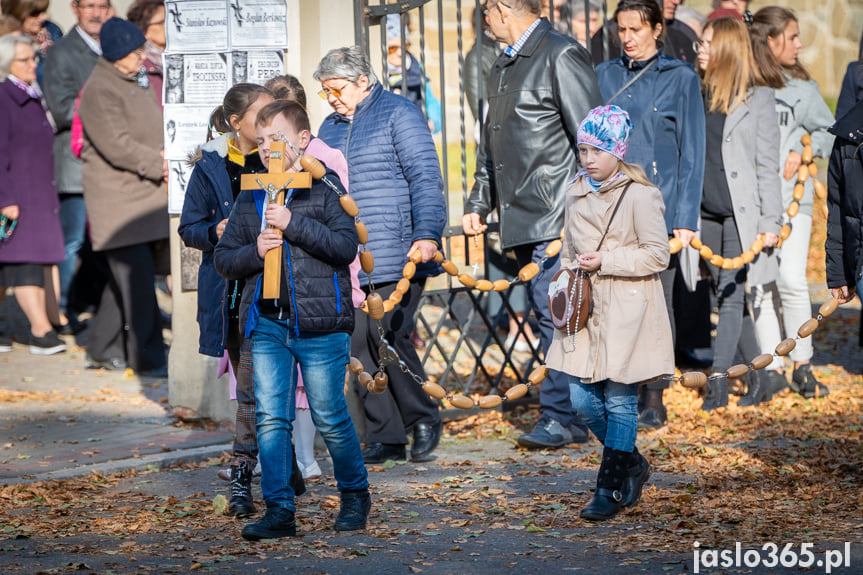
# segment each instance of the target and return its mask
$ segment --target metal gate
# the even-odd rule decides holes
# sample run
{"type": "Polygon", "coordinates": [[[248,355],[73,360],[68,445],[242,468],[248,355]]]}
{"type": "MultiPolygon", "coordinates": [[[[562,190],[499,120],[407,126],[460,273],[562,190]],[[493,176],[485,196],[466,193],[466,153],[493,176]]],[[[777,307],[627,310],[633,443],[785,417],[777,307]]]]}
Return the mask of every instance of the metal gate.
{"type": "MultiPolygon", "coordinates": [[[[495,249],[496,224],[490,224],[488,233],[477,240],[463,236],[461,221],[463,205],[472,184],[478,135],[481,131],[485,89],[481,58],[475,58],[476,70],[466,70],[466,58],[471,49],[480,49],[485,0],[355,0],[355,43],[365,50],[385,89],[406,91],[407,74],[391,74],[392,70],[404,69],[411,52],[427,80],[421,84],[423,111],[430,117],[429,99],[440,101],[440,131],[434,136],[442,165],[448,220],[443,236],[445,254],[460,270],[480,278],[513,278],[518,269],[495,249]],[[465,79],[467,72],[475,72],[474,101],[470,101],[465,79]]],[[[416,317],[417,332],[426,344],[420,354],[427,376],[454,392],[485,394],[499,392],[526,379],[531,370],[542,361],[542,352],[517,343],[517,338],[507,345],[506,335],[510,322],[514,320],[521,336],[532,322],[530,313],[522,313],[527,295],[523,283],[500,293],[468,290],[446,273],[429,281],[416,317]]],[[[589,15],[592,5],[601,7],[602,20],[598,25],[604,24],[605,0],[549,0],[555,8],[547,13],[551,23],[558,16],[557,30],[573,33],[573,15],[580,9],[589,15]]]]}

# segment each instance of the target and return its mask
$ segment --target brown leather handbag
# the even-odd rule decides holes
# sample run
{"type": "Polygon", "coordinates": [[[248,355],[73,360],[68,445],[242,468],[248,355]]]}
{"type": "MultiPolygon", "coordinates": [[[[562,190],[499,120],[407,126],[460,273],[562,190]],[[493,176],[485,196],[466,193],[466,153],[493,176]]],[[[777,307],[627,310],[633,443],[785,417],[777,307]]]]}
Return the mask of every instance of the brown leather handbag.
{"type": "MultiPolygon", "coordinates": [[[[560,330],[568,336],[572,336],[584,328],[592,312],[592,287],[589,273],[576,267],[575,269],[561,269],[553,277],[549,285],[548,296],[549,315],[555,328],[560,330]]],[[[613,210],[603,234],[595,251],[599,252],[622,200],[631,185],[630,181],[624,188],[613,210]]]]}

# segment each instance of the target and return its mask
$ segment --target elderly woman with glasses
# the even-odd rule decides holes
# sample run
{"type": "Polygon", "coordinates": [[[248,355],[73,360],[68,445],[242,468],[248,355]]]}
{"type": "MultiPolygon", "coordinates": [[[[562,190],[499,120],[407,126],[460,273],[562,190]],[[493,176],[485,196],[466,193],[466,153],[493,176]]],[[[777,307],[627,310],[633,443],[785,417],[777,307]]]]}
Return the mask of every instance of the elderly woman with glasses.
{"type": "MultiPolygon", "coordinates": [[[[365,55],[359,47],[333,49],[322,60],[313,74],[323,87],[319,93],[335,111],[324,120],[318,137],[343,153],[348,163],[351,194],[359,204],[361,218],[368,228],[369,240],[366,246],[375,256],[375,268],[372,274],[360,273],[360,285],[368,294],[370,281],[385,300],[394,290],[409,255],[418,249],[423,258],[408,290],[399,304],[382,321],[386,339],[413,373],[424,379],[422,364],[410,340],[414,314],[423,291],[426,278],[439,273],[440,267],[431,261],[439,248],[446,215],[440,164],[426,120],[420,110],[406,98],[385,91],[377,79],[365,55]]],[[[366,411],[367,446],[363,455],[366,463],[381,463],[389,459],[406,459],[407,433],[413,432],[412,461],[429,461],[440,437],[442,424],[437,405],[409,375],[392,366],[385,369],[390,380],[387,390],[379,395],[369,394],[364,386],[357,385],[366,411]]],[[[378,365],[380,340],[375,323],[358,309],[350,352],[370,368],[378,365]]]]}
{"type": "Polygon", "coordinates": [[[0,5],[0,10],[4,14],[14,17],[21,22],[21,33],[33,39],[36,51],[37,67],[37,80],[41,86],[43,82],[43,69],[47,52],[59,38],[63,36],[62,30],[55,24],[47,19],[47,11],[49,7],[49,0],[1,0],[0,5]]]}
{"type": "MultiPolygon", "coordinates": [[[[63,238],[58,215],[59,203],[54,184],[53,154],[52,150],[53,130],[42,104],[41,94],[36,86],[36,72],[37,66],[34,40],[24,35],[11,35],[0,38],[0,157],[0,276],[0,300],[7,287],[15,287],[15,295],[30,324],[30,352],[36,354],[47,355],[65,351],[66,345],[53,330],[46,307],[45,288],[47,267],[64,259],[63,238]]],[[[0,334],[0,351],[11,351],[11,338],[0,334]]]]}

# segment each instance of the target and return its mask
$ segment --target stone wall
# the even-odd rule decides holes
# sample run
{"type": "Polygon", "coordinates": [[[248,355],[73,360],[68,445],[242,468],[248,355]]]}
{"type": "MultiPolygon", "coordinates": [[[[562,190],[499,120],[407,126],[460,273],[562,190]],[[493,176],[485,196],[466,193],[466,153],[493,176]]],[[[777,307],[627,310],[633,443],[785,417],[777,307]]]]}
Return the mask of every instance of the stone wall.
{"type": "MultiPolygon", "coordinates": [[[[863,0],[754,0],[751,5],[753,12],[767,5],[782,5],[794,10],[800,22],[801,38],[804,45],[800,58],[820,87],[829,104],[837,97],[848,63],[857,59],[863,25],[863,0]]],[[[465,54],[474,43],[471,18],[474,2],[470,0],[430,0],[424,8],[425,46],[425,68],[436,95],[441,95],[440,84],[446,84],[445,99],[448,134],[447,139],[451,144],[459,140],[459,129],[458,25],[457,6],[461,6],[462,53],[465,54]],[[443,42],[444,78],[441,78],[439,45],[443,42]]],[[[412,43],[412,52],[419,57],[420,40],[418,11],[411,12],[410,36],[412,43]]],[[[378,30],[372,27],[372,63],[376,70],[381,70],[381,58],[377,48],[379,41],[378,30]]],[[[686,4],[706,15],[712,10],[712,0],[687,0],[686,4]]],[[[473,141],[473,119],[469,111],[465,112],[467,141],[473,141]]],[[[614,12],[617,0],[608,0],[609,16],[614,12]]],[[[386,0],[393,4],[397,0],[386,0]]]]}
{"type": "MultiPolygon", "coordinates": [[[[800,60],[819,84],[823,95],[829,99],[835,99],[838,95],[842,80],[848,63],[858,58],[861,34],[863,30],[863,0],[756,0],[751,3],[750,8],[754,13],[763,6],[776,5],[788,7],[796,13],[800,24],[801,37],[804,47],[800,55],[800,60]]],[[[705,14],[710,12],[713,0],[690,0],[686,3],[705,14]]]]}

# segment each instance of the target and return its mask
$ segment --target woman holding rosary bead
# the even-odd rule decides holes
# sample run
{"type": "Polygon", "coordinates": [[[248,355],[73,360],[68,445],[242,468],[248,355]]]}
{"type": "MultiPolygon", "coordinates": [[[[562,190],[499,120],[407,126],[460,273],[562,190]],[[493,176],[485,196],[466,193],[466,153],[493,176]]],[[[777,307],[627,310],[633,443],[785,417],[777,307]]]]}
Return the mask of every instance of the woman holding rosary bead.
{"type": "MultiPolygon", "coordinates": [[[[702,409],[708,412],[728,404],[728,378],[725,372],[733,363],[738,349],[747,364],[760,353],[753,320],[748,311],[745,289],[747,280],[754,285],[769,283],[776,278],[777,263],[771,249],[777,244],[781,221],[781,207],[779,173],[779,132],[772,90],[766,87],[754,62],[746,25],[733,18],[722,18],[707,23],[699,44],[698,65],[702,80],[706,118],[706,157],[704,185],[701,207],[703,244],[724,258],[742,257],[742,247],[752,245],[759,236],[766,251],[746,255],[742,266],[708,266],[715,285],[719,311],[713,363],[702,409]]],[[[747,394],[737,402],[739,406],[753,406],[771,399],[773,393],[767,372],[761,370],[751,373],[747,394]]]]}

